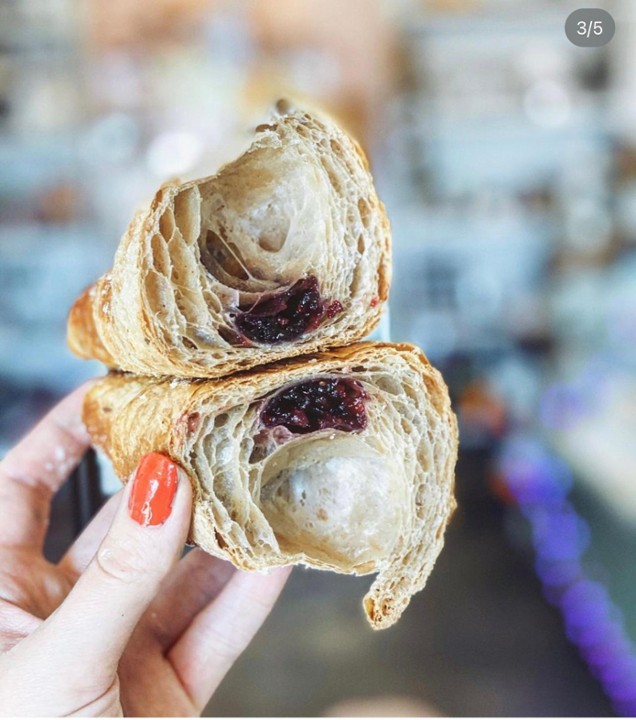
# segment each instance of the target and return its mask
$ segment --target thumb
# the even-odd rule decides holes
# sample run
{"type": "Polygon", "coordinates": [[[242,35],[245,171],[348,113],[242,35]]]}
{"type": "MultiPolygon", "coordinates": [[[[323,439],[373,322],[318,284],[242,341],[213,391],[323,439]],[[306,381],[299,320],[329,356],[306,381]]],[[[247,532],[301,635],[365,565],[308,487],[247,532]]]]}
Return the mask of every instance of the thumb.
{"type": "Polygon", "coordinates": [[[53,651],[57,667],[71,673],[75,670],[85,675],[87,668],[101,676],[91,678],[93,682],[112,681],[122,654],[138,622],[159,588],[161,581],[178,559],[183,548],[190,522],[192,497],[191,485],[186,474],[167,457],[158,453],[150,453],[142,458],[134,476],[122,495],[122,500],[110,529],[91,562],[61,606],[36,632],[45,646],[53,651]]]}

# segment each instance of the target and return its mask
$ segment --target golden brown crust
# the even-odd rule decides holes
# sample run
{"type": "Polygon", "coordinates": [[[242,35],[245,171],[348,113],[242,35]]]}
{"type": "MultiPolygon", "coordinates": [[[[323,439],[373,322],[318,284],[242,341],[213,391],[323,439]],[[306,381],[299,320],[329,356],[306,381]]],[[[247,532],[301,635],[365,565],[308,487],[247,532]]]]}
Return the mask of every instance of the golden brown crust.
{"type": "Polygon", "coordinates": [[[68,344],[73,353],[84,359],[97,359],[109,366],[114,366],[114,361],[100,340],[95,325],[93,311],[94,297],[98,287],[94,284],[87,288],[83,292],[73,305],[69,315],[69,323],[68,344]]]}
{"type": "Polygon", "coordinates": [[[191,537],[203,549],[249,571],[295,563],[353,574],[378,573],[363,604],[373,628],[388,627],[398,619],[413,593],[422,588],[441,549],[444,529],[455,506],[453,491],[458,431],[444,382],[419,349],[406,344],[360,343],[215,380],[157,380],[113,373],[90,389],[84,405],[84,419],[94,444],[108,454],[119,477],[126,481],[145,452],[160,451],[182,465],[193,483],[195,500],[191,537]],[[323,431],[262,446],[259,413],[263,399],[287,385],[324,375],[345,375],[363,384],[370,399],[367,404],[368,426],[360,433],[323,431]]]}
{"type": "Polygon", "coordinates": [[[95,358],[127,371],[152,376],[217,377],[276,360],[351,343],[367,335],[378,324],[391,281],[390,228],[384,206],[378,199],[362,148],[328,120],[295,111],[261,127],[249,151],[214,176],[186,183],[167,182],[156,194],[148,208],[136,215],[119,245],[112,270],[99,280],[90,294],[82,294],[71,310],[68,326],[68,346],[82,358],[95,358]],[[340,303],[343,309],[298,339],[278,345],[237,346],[228,334],[238,307],[244,307],[309,275],[317,277],[323,299],[340,303]]]}

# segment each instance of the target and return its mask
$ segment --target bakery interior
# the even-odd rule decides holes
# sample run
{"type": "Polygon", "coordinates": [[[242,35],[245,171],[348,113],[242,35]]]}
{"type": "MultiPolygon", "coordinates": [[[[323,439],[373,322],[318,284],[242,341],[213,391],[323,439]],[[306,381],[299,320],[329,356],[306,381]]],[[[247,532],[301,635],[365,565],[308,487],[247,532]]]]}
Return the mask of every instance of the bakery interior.
{"type": "MultiPolygon", "coordinates": [[[[247,147],[251,132],[280,96],[327,109],[363,143],[393,226],[394,283],[381,337],[420,344],[448,382],[460,428],[456,513],[432,577],[395,627],[374,634],[359,609],[368,580],[297,568],[270,619],[212,699],[206,714],[231,716],[436,715],[471,716],[599,716],[636,714],[636,220],[636,4],[632,0],[596,1],[616,19],[616,36],[602,48],[576,48],[564,35],[565,18],[580,4],[555,0],[173,0],[1,0],[0,16],[0,457],[61,395],[104,368],[72,357],[65,344],[66,313],[77,293],[109,267],[118,241],[134,211],[166,178],[207,176],[247,147]]],[[[99,484],[89,461],[57,497],[47,553],[57,558],[117,482],[103,465],[99,484]]]]}

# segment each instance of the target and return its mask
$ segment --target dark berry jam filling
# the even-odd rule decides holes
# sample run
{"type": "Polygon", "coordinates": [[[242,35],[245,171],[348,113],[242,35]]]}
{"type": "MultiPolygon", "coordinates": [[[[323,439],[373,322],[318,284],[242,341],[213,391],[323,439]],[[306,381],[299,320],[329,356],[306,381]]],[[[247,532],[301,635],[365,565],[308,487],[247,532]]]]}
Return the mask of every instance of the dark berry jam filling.
{"type": "Polygon", "coordinates": [[[298,281],[287,290],[266,296],[248,308],[242,306],[234,318],[234,325],[243,336],[256,343],[273,344],[291,341],[317,328],[325,318],[332,318],[344,309],[339,301],[326,302],[322,299],[316,276],[309,276],[298,281]]]}
{"type": "Polygon", "coordinates": [[[351,432],[363,430],[367,423],[365,404],[367,396],[361,383],[349,378],[320,378],[299,383],[281,391],[268,400],[261,411],[260,420],[266,428],[284,427],[292,433],[304,434],[326,429],[335,429],[351,432]]]}

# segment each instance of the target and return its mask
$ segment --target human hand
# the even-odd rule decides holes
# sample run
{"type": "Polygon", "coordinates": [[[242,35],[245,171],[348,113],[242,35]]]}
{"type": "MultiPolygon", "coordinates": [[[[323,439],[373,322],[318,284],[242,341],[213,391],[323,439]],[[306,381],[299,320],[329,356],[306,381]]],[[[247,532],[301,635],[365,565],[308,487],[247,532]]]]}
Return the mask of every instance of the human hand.
{"type": "Polygon", "coordinates": [[[289,574],[288,567],[263,575],[236,571],[231,565],[195,549],[178,561],[188,530],[191,513],[191,485],[181,469],[162,455],[152,454],[143,458],[132,482],[110,499],[57,565],[46,561],[42,552],[52,497],[90,444],[79,415],[86,385],[67,397],[0,462],[0,715],[175,716],[198,715],[224,676],[266,618],[289,574]]]}

